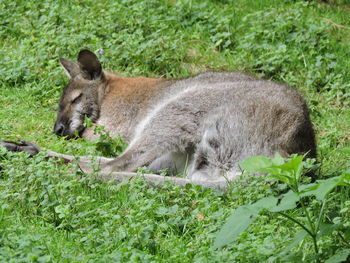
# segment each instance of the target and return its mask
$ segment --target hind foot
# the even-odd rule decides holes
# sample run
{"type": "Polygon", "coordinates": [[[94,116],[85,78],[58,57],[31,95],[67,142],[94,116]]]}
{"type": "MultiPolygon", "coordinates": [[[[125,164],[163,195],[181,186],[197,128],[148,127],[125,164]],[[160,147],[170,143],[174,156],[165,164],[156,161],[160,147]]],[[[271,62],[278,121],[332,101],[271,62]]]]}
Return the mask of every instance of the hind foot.
{"type": "Polygon", "coordinates": [[[0,146],[2,146],[8,150],[8,151],[17,152],[25,152],[29,154],[31,156],[33,156],[39,153],[40,150],[39,147],[32,143],[25,141],[21,140],[19,143],[15,142],[5,141],[0,141],[0,146]]]}

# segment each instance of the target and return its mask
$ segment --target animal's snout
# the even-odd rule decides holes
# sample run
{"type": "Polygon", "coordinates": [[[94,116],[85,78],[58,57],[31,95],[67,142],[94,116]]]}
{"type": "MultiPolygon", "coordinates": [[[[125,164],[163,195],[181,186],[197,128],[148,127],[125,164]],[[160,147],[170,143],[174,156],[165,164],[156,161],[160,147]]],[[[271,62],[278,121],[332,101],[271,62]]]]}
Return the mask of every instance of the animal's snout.
{"type": "Polygon", "coordinates": [[[54,133],[59,136],[63,136],[65,128],[63,124],[61,123],[56,123],[54,127],[54,133]]]}

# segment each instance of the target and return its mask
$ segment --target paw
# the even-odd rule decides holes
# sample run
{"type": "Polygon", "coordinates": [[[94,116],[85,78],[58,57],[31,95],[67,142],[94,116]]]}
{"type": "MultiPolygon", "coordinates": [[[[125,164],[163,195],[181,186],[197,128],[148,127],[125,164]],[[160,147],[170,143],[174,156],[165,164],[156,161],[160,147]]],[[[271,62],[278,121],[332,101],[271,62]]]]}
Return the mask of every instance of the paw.
{"type": "Polygon", "coordinates": [[[23,140],[18,143],[16,142],[4,141],[0,141],[0,146],[1,146],[5,147],[8,151],[17,152],[25,152],[29,154],[31,156],[33,156],[39,153],[40,150],[39,147],[32,143],[25,141],[24,142],[23,140]]]}

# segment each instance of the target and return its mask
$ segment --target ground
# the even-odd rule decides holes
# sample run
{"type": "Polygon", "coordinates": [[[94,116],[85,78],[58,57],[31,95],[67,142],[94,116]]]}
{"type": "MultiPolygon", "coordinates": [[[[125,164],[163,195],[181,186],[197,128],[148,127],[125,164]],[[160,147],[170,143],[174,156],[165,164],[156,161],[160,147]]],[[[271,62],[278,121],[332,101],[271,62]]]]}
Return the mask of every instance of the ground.
{"type": "MultiPolygon", "coordinates": [[[[40,1],[0,1],[0,140],[24,139],[59,152],[79,155],[118,152],[122,147],[105,150],[106,142],[114,146],[121,145],[119,140],[111,141],[106,135],[99,142],[87,142],[81,139],[70,141],[59,138],[52,133],[59,96],[67,80],[58,62],[61,56],[74,61],[80,49],[87,48],[97,53],[105,68],[121,75],[176,78],[190,76],[206,71],[243,71],[262,78],[286,83],[301,92],[307,101],[317,136],[319,170],[317,176],[322,179],[341,175],[349,167],[350,115],[350,4],[342,0],[326,3],[316,1],[280,0],[202,0],[40,1]]],[[[233,243],[217,250],[211,247],[226,218],[239,206],[251,203],[283,187],[262,177],[245,177],[238,181],[230,192],[214,191],[191,186],[185,188],[169,185],[159,188],[150,188],[141,180],[116,184],[97,182],[93,176],[71,171],[68,167],[54,160],[46,160],[44,153],[32,159],[23,154],[12,154],[0,149],[0,262],[269,262],[283,261],[275,256],[288,245],[300,227],[279,215],[263,212],[248,230],[233,243]]],[[[349,223],[349,189],[339,187],[331,194],[324,217],[330,222],[349,223]]],[[[325,260],[340,249],[350,248],[348,243],[335,233],[319,240],[320,254],[325,260]]],[[[295,258],[309,262],[314,260],[311,238],[299,243],[293,251],[295,258]]],[[[289,216],[300,218],[302,213],[299,207],[288,211],[289,216]]],[[[319,205],[314,199],[309,202],[310,213],[316,213],[319,205]]]]}

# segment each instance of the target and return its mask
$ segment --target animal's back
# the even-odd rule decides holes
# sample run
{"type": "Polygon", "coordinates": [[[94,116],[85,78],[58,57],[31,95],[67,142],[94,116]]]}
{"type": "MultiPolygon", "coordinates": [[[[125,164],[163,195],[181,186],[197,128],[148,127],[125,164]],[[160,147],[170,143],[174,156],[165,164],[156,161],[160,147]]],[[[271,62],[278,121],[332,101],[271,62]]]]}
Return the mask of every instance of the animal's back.
{"type": "MultiPolygon", "coordinates": [[[[270,156],[277,152],[286,155],[293,153],[304,153],[310,151],[309,157],[315,156],[315,148],[314,135],[307,108],[303,99],[296,91],[286,86],[267,81],[257,80],[247,75],[241,74],[219,73],[212,73],[197,76],[193,78],[181,80],[170,86],[161,98],[136,127],[136,131],[129,148],[137,147],[142,151],[147,151],[138,142],[152,139],[149,143],[158,145],[159,153],[163,159],[165,154],[169,159],[182,153],[189,155],[192,164],[191,173],[196,177],[205,178],[207,174],[211,179],[217,177],[222,172],[237,169],[237,162],[247,157],[258,154],[270,156]]],[[[167,159],[152,166],[152,170],[167,168],[172,161],[167,159]]]]}
{"type": "MultiPolygon", "coordinates": [[[[68,85],[64,88],[60,101],[54,131],[57,135],[73,138],[80,134],[89,139],[93,129],[86,128],[84,124],[86,117],[96,124],[104,125],[107,131],[113,136],[119,133],[129,142],[128,148],[120,155],[113,159],[99,158],[103,176],[112,173],[119,179],[130,176],[113,173],[118,171],[127,172],[136,171],[138,167],[147,166],[154,172],[167,168],[171,171],[187,170],[192,179],[175,178],[171,180],[179,184],[193,183],[211,187],[225,187],[226,183],[223,174],[227,173],[228,179],[234,179],[238,168],[237,163],[247,157],[260,154],[271,157],[276,151],[285,156],[294,153],[301,154],[308,153],[308,157],[315,157],[316,151],[314,134],[306,104],[298,92],[284,85],[268,81],[258,80],[248,75],[240,73],[206,73],[190,78],[177,80],[171,79],[134,78],[122,77],[103,71],[101,63],[93,52],[86,50],[81,50],[78,55],[78,64],[65,59],[60,59],[62,65],[70,78],[68,85]]],[[[162,176],[144,176],[150,182],[165,182],[162,176]]],[[[60,156],[68,160],[74,160],[74,156],[51,153],[51,156],[60,156]]],[[[86,168],[90,158],[86,156],[80,163],[80,167],[86,168]]],[[[16,150],[30,145],[6,145],[16,150]]]]}
{"type": "MultiPolygon", "coordinates": [[[[140,131],[141,123],[145,123],[145,119],[149,119],[150,114],[161,105],[163,105],[186,91],[199,85],[204,87],[206,85],[212,87],[219,84],[236,81],[249,80],[254,80],[254,78],[246,74],[233,72],[210,72],[200,74],[194,77],[182,79],[169,79],[130,78],[117,76],[108,73],[109,90],[104,99],[100,107],[101,109],[100,116],[96,123],[105,127],[108,132],[113,136],[119,134],[129,143],[132,139],[140,131]]],[[[92,128],[84,130],[83,138],[91,139],[97,138],[92,128]]]]}

